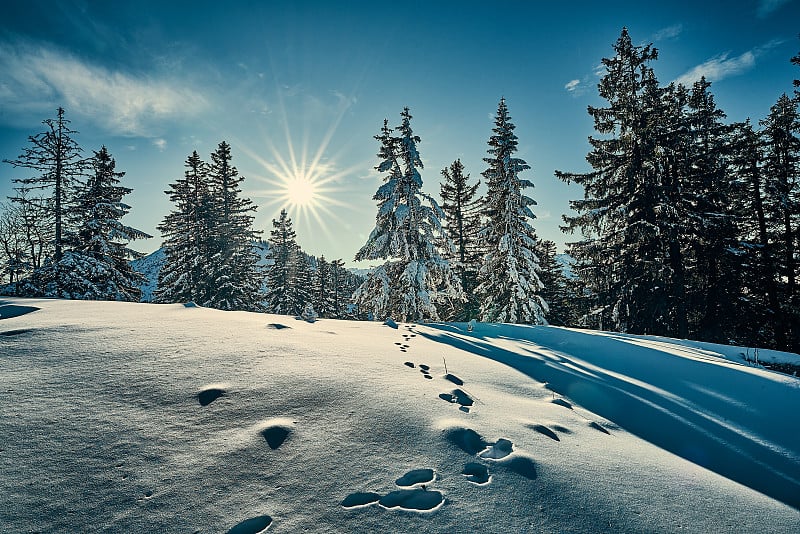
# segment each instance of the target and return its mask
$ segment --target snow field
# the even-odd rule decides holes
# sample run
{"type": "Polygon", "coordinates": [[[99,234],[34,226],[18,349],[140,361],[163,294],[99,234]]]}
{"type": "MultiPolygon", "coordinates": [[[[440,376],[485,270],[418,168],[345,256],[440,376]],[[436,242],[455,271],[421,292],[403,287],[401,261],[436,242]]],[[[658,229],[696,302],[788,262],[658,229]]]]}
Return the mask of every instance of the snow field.
{"type": "Polygon", "coordinates": [[[2,304],[40,309],[0,321],[0,415],[6,435],[0,447],[0,520],[9,531],[318,532],[713,532],[796,531],[800,524],[798,505],[782,492],[797,480],[796,408],[800,392],[795,379],[707,355],[702,359],[567,329],[479,325],[469,334],[463,325],[399,325],[322,320],[310,324],[290,317],[164,305],[9,299],[2,304]],[[698,448],[711,442],[713,452],[740,464],[751,463],[778,482],[754,492],[750,471],[706,463],[672,446],[665,434],[698,448]]]}

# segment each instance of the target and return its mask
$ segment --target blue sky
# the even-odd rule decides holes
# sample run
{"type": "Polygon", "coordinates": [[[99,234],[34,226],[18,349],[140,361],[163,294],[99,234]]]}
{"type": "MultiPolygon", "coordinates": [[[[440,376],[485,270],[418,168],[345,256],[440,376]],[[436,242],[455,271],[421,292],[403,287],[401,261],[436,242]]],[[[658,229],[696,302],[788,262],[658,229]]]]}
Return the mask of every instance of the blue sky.
{"type": "MultiPolygon", "coordinates": [[[[126,222],[157,236],[156,226],[171,207],[163,190],[183,173],[183,161],[195,149],[206,159],[222,139],[232,144],[235,164],[246,178],[244,191],[259,207],[256,226],[265,231],[285,203],[285,181],[303,173],[317,183],[316,209],[289,206],[301,246],[308,252],[349,262],[374,226],[375,205],[371,198],[381,181],[376,171],[377,134],[384,118],[397,126],[403,106],[410,106],[424,167],[423,190],[438,197],[440,170],[459,157],[473,178],[479,178],[499,97],[506,97],[519,139],[520,154],[533,168],[525,176],[533,181],[537,234],[560,244],[571,239],[557,229],[570,200],[583,196],[579,187],[558,182],[553,170],[583,171],[592,125],[586,105],[599,105],[596,71],[602,57],[609,57],[623,25],[636,43],[654,43],[661,55],[653,65],[662,84],[708,76],[718,103],[731,120],[760,119],[800,73],[788,60],[800,50],[800,0],[761,0],[730,2],[552,2],[360,2],[194,2],[6,0],[0,22],[0,157],[13,160],[59,105],[65,107],[80,144],[89,152],[105,144],[127,175],[124,184],[136,190],[126,200],[134,207],[126,222]]],[[[26,174],[5,164],[0,167],[0,196],[11,193],[11,179],[26,174]]],[[[160,246],[159,237],[133,246],[146,253],[160,246]]]]}

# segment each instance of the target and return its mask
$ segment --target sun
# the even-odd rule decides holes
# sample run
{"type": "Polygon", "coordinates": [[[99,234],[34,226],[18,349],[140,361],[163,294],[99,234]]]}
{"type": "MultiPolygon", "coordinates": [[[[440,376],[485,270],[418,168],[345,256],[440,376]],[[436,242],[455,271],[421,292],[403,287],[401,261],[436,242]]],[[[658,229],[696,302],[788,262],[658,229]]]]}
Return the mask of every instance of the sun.
{"type": "Polygon", "coordinates": [[[320,197],[319,184],[309,178],[304,174],[299,174],[285,180],[284,179],[282,196],[289,205],[294,208],[317,208],[320,201],[320,197]]]}

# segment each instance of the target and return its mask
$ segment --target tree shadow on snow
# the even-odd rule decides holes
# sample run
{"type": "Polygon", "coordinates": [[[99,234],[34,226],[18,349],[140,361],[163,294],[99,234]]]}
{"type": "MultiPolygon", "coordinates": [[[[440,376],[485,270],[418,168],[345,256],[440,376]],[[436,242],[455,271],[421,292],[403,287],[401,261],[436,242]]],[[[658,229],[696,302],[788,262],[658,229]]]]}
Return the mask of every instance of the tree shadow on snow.
{"type": "Polygon", "coordinates": [[[538,381],[548,383],[548,388],[655,445],[710,470],[800,510],[800,471],[796,462],[796,447],[790,433],[797,431],[798,415],[786,402],[784,388],[766,387],[770,377],[742,371],[740,367],[678,356],[628,342],[615,336],[557,328],[483,324],[481,330],[469,334],[450,324],[429,324],[437,333],[419,333],[426,337],[507,365],[538,381]],[[722,390],[755,392],[751,396],[726,398],[703,391],[703,377],[710,377],[722,390]],[[758,406],[731,407],[731,398],[759,398],[758,406]],[[521,347],[519,353],[498,347],[497,341],[513,341],[521,347]],[[784,411],[786,416],[781,424],[775,425],[775,409],[784,411]],[[758,409],[771,414],[759,419],[758,409]]]}

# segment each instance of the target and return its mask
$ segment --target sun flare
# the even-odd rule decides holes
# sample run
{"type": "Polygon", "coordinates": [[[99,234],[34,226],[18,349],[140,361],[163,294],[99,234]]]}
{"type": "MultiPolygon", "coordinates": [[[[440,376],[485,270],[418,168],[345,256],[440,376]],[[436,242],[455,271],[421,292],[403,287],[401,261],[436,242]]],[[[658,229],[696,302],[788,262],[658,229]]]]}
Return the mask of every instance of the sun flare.
{"type": "Polygon", "coordinates": [[[293,207],[301,208],[306,207],[312,208],[317,206],[319,199],[318,185],[307,177],[301,174],[293,177],[285,181],[283,195],[288,203],[293,207]]]}

